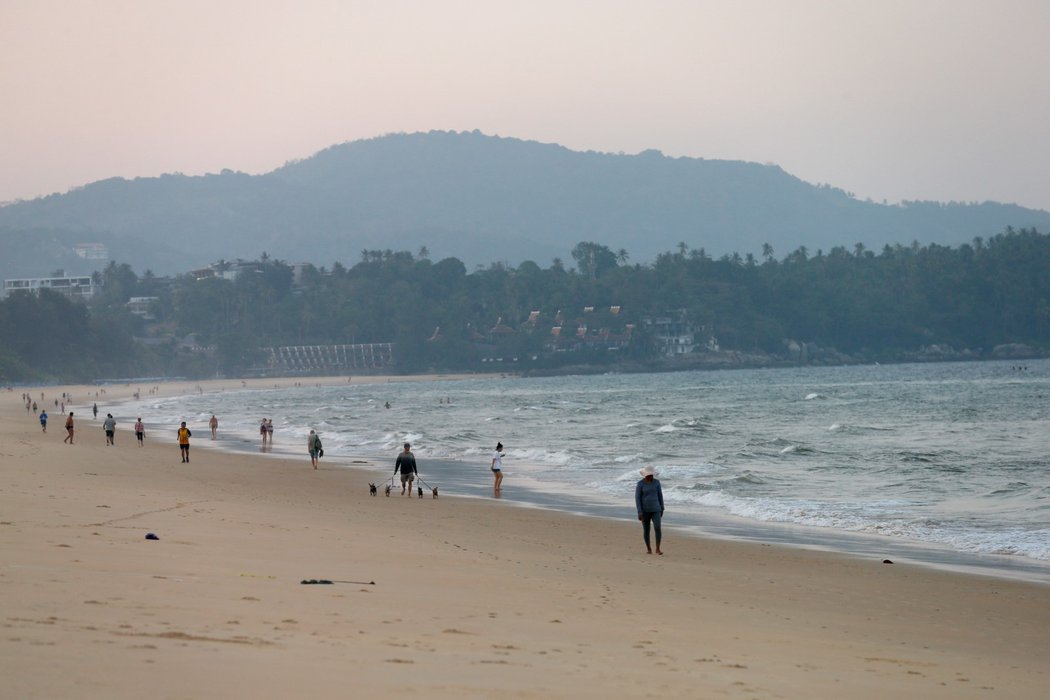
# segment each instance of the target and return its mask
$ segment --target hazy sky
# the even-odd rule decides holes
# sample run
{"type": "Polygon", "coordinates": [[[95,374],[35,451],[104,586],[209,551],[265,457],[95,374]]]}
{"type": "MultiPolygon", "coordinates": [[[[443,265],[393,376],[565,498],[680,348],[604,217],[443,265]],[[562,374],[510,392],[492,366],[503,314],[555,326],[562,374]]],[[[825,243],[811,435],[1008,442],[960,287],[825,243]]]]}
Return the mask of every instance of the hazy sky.
{"type": "Polygon", "coordinates": [[[634,153],[653,147],[668,155],[771,162],[812,183],[828,183],[872,200],[1005,201],[1050,210],[1050,0],[576,0],[0,0],[0,202],[58,192],[108,177],[217,172],[225,168],[259,174],[337,143],[395,132],[479,129],[485,133],[561,144],[573,149],[634,153]]]}

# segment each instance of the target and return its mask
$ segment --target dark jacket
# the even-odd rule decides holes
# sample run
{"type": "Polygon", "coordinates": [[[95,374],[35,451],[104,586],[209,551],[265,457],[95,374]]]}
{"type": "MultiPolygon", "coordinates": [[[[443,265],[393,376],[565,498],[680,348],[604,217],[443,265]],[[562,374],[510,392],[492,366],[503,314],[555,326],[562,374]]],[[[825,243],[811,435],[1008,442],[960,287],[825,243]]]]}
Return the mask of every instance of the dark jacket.
{"type": "Polygon", "coordinates": [[[644,478],[637,483],[635,494],[636,506],[639,517],[644,513],[664,512],[664,506],[662,489],[659,481],[654,478],[651,482],[647,482],[644,478]]]}
{"type": "Polygon", "coordinates": [[[394,474],[398,474],[399,469],[403,475],[411,474],[418,474],[414,455],[410,452],[402,452],[397,457],[395,464],[394,474]]]}

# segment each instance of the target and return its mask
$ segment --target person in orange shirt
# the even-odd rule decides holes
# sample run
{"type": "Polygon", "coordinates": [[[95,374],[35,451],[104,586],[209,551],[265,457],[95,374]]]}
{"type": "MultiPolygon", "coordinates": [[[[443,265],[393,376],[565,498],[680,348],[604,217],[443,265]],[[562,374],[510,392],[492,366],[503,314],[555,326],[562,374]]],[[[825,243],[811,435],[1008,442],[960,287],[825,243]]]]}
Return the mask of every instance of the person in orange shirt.
{"type": "Polygon", "coordinates": [[[183,421],[178,431],[178,440],[183,463],[189,463],[189,452],[191,432],[187,427],[186,422],[183,421]]]}

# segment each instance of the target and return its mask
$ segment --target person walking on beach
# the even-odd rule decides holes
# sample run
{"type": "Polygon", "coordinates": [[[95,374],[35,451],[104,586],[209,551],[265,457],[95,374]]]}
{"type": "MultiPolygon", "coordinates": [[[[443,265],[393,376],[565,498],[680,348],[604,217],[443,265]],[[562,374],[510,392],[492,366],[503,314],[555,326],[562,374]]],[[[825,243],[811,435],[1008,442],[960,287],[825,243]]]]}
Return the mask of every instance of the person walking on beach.
{"type": "Polygon", "coordinates": [[[183,463],[189,463],[189,456],[190,438],[192,435],[191,431],[188,429],[185,421],[183,421],[177,433],[179,445],[183,463]]]}
{"type": "Polygon", "coordinates": [[[211,439],[214,440],[216,439],[218,424],[218,420],[215,414],[213,414],[210,419],[209,424],[211,432],[211,439]]]}
{"type": "Polygon", "coordinates": [[[267,444],[268,433],[267,430],[267,421],[264,417],[260,423],[260,432],[262,443],[263,448],[265,448],[267,444]]]}
{"type": "Polygon", "coordinates": [[[65,422],[65,427],[67,431],[67,435],[63,442],[73,445],[74,436],[74,420],[73,418],[74,414],[71,410],[65,422]]]}
{"type": "Polygon", "coordinates": [[[92,408],[93,414],[93,419],[97,419],[98,409],[97,403],[94,403],[92,408]]]}
{"type": "Polygon", "coordinates": [[[46,410],[43,410],[40,414],[39,418],[43,434],[46,433],[47,424],[48,416],[46,410]]]}
{"type": "Polygon", "coordinates": [[[403,452],[398,454],[395,463],[394,476],[401,472],[402,495],[405,495],[406,489],[406,485],[410,496],[411,495],[412,487],[417,474],[417,467],[414,455],[411,452],[411,443],[405,442],[403,446],[403,452]]]}
{"type": "Polygon", "coordinates": [[[307,445],[313,468],[318,469],[318,458],[322,451],[322,444],[318,434],[313,430],[311,430],[308,437],[307,445]]]}
{"type": "Polygon", "coordinates": [[[139,446],[143,448],[144,436],[144,424],[140,416],[136,422],[134,426],[135,435],[139,446]]]}
{"type": "Polygon", "coordinates": [[[653,552],[650,542],[650,526],[654,530],[655,538],[655,550],[658,555],[662,555],[661,544],[661,520],[664,510],[664,503],[661,485],[655,477],[658,472],[651,466],[645,466],[640,472],[642,479],[637,483],[635,491],[635,499],[638,516],[643,525],[643,536],[649,555],[653,552]]]}
{"type": "Polygon", "coordinates": [[[498,495],[500,491],[503,478],[502,468],[503,446],[501,442],[497,442],[492,458],[491,465],[491,470],[494,476],[494,493],[498,495]]]}
{"type": "Polygon", "coordinates": [[[107,417],[104,421],[103,426],[106,436],[106,446],[115,445],[114,439],[115,429],[115,420],[111,413],[107,413],[107,417]]]}

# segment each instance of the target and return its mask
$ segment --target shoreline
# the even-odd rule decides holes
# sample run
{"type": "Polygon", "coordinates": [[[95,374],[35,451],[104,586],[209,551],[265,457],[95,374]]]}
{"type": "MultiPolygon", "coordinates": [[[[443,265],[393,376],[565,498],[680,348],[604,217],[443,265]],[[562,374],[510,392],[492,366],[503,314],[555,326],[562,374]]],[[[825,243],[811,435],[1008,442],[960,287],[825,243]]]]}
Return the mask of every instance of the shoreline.
{"type": "MultiPolygon", "coordinates": [[[[638,523],[575,516],[481,498],[371,498],[366,472],[324,465],[314,472],[308,460],[194,449],[191,464],[181,465],[173,436],[136,447],[132,433],[118,428],[118,446],[106,448],[99,423],[84,420],[73,447],[62,444],[62,421],[52,420],[46,436],[11,391],[0,412],[0,576],[6,633],[0,637],[0,666],[12,697],[132,698],[164,691],[167,697],[279,697],[354,692],[451,698],[504,696],[601,698],[651,696],[816,697],[1042,698],[1050,665],[1050,610],[1047,586],[876,561],[794,547],[665,533],[665,557],[645,556],[638,523]],[[339,581],[330,585],[301,585],[309,579],[339,581]]],[[[51,396],[88,389],[59,387],[44,391],[51,396]]]]}
{"type": "MultiPolygon", "coordinates": [[[[1046,584],[1050,584],[1050,562],[1018,555],[977,553],[954,549],[947,545],[874,533],[743,518],[720,512],[699,513],[675,509],[665,523],[668,528],[689,537],[708,537],[821,550],[864,559],[903,561],[930,568],[1046,584]]],[[[604,518],[616,522],[632,522],[630,503],[614,503],[579,492],[548,488],[528,477],[517,477],[507,482],[514,488],[504,489],[504,500],[510,504],[544,509],[573,515],[604,518]]],[[[491,498],[487,471],[480,475],[477,465],[452,458],[426,458],[427,480],[441,487],[441,494],[483,498],[491,498]]],[[[255,436],[222,437],[216,443],[207,442],[208,449],[225,450],[242,454],[295,460],[299,458],[298,444],[282,440],[273,448],[261,450],[255,436]]],[[[348,469],[389,473],[387,455],[369,454],[362,456],[329,454],[329,463],[342,461],[348,469]]],[[[204,386],[205,392],[227,390],[262,391],[305,383],[296,378],[286,378],[280,386],[267,379],[254,379],[254,385],[232,387],[229,380],[214,380],[218,386],[204,386]]],[[[478,375],[416,375],[396,378],[401,382],[478,378],[478,375]]],[[[319,378],[317,386],[342,386],[346,381],[340,377],[319,378]]],[[[364,379],[359,383],[386,384],[391,378],[376,375],[364,379]]],[[[495,378],[503,375],[493,374],[481,378],[495,378]]]]}

